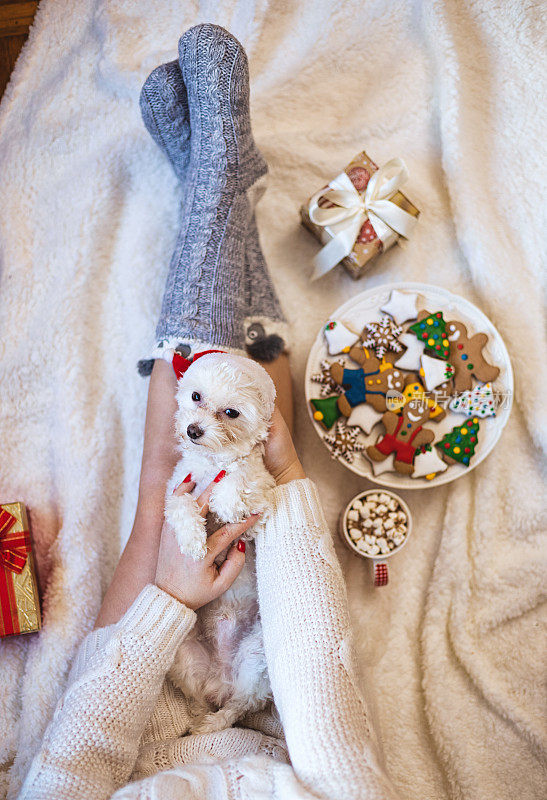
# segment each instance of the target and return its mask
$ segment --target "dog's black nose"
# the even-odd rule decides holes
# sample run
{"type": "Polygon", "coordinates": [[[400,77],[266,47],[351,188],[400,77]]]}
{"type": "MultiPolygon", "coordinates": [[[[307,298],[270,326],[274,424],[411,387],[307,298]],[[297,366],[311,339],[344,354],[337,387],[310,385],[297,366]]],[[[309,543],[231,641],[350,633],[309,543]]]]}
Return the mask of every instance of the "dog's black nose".
{"type": "Polygon", "coordinates": [[[187,426],[187,434],[192,440],[196,440],[202,436],[204,432],[202,428],[198,424],[193,423],[187,426]]]}

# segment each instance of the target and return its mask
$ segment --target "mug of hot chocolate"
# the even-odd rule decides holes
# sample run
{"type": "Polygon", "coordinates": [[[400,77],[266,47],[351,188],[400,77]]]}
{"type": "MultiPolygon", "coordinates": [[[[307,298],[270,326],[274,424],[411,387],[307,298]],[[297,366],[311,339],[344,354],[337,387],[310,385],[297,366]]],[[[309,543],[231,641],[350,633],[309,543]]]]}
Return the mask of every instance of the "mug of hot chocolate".
{"type": "Polygon", "coordinates": [[[368,490],[355,496],[346,507],[340,518],[339,530],[343,541],[357,555],[371,560],[375,586],[385,586],[389,581],[387,559],[401,550],[406,543],[412,530],[411,514],[407,504],[397,495],[389,491],[368,490]]]}

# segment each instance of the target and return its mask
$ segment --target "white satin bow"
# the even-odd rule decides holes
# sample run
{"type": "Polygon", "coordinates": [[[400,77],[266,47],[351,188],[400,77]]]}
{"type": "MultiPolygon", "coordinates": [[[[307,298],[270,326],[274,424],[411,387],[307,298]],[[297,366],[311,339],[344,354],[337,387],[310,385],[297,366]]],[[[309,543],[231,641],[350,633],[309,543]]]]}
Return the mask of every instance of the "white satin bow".
{"type": "Polygon", "coordinates": [[[407,180],[409,176],[405,163],[399,158],[393,158],[374,173],[369,181],[364,196],[358,192],[345,172],[341,173],[329,183],[329,188],[320,190],[311,198],[308,213],[312,222],[322,227],[328,228],[333,237],[321,250],[314,259],[315,270],[311,280],[322,277],[351,252],[364,222],[369,219],[376,233],[386,248],[392,245],[400,235],[406,238],[410,236],[418,219],[389,200],[407,180]],[[319,208],[318,201],[322,196],[335,205],[330,208],[319,208]]]}

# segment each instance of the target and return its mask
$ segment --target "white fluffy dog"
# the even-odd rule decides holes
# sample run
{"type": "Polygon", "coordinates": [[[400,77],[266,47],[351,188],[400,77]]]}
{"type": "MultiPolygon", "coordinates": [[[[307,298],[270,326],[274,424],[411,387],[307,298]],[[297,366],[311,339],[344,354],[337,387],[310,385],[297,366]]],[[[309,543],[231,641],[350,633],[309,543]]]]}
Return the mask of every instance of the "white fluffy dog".
{"type": "MultiPolygon", "coordinates": [[[[207,529],[194,499],[223,469],[226,474],[215,486],[208,504],[218,523],[237,522],[253,513],[267,511],[275,482],[263,463],[264,445],[274,407],[275,387],[265,370],[252,360],[231,354],[210,353],[195,359],[179,380],[177,395],[178,408],[175,418],[176,431],[182,456],[167,487],[165,516],[175,532],[182,553],[190,555],[195,559],[203,558],[207,551],[207,529]],[[196,483],[193,493],[180,496],[173,495],[173,491],[189,472],[196,483]]],[[[248,547],[245,567],[229,590],[220,597],[199,610],[196,626],[180,647],[169,675],[187,697],[193,718],[192,733],[204,733],[229,727],[246,712],[261,709],[271,697],[258,610],[253,554],[248,547]]],[[[256,524],[242,538],[252,539],[258,530],[256,524]]]]}

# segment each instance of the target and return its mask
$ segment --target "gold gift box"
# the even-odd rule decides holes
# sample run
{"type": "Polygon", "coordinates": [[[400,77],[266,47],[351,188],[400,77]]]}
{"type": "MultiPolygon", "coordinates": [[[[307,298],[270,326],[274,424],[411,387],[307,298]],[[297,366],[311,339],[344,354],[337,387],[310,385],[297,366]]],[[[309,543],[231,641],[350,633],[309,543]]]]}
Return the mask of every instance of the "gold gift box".
{"type": "MultiPolygon", "coordinates": [[[[360,278],[368,269],[371,264],[372,259],[395,243],[399,237],[395,234],[392,240],[385,245],[376,234],[368,219],[364,224],[351,252],[345,257],[340,262],[354,279],[360,278]]],[[[369,179],[379,168],[363,150],[345,168],[345,172],[359,193],[364,192],[369,179]]],[[[309,215],[310,199],[306,204],[302,206],[300,212],[303,225],[309,230],[325,245],[333,238],[328,228],[317,225],[311,220],[309,215]]],[[[420,212],[400,190],[390,197],[390,201],[417,219],[420,212]]],[[[322,207],[327,207],[331,205],[325,200],[318,203],[322,207]]],[[[329,188],[327,184],[325,191],[329,188]]]]}
{"type": "Polygon", "coordinates": [[[3,558],[0,564],[0,637],[35,632],[41,628],[41,615],[34,560],[28,539],[29,531],[28,519],[25,506],[19,502],[1,504],[0,508],[16,519],[5,526],[0,538],[0,546],[4,554],[13,547],[8,542],[15,540],[14,551],[19,554],[21,560],[27,556],[21,572],[8,567],[3,558]],[[17,534],[26,535],[28,544],[26,551],[17,546],[17,534]]]}

